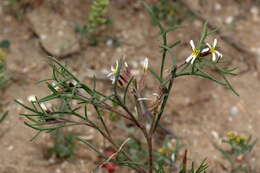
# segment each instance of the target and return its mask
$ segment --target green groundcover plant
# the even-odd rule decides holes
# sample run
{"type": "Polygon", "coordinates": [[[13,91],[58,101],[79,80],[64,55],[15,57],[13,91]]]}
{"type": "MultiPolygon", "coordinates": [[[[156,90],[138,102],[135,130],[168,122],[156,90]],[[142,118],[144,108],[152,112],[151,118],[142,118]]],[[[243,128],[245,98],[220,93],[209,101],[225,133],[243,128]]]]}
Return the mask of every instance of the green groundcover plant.
{"type": "MultiPolygon", "coordinates": [[[[83,143],[98,154],[101,159],[103,159],[94,171],[99,169],[110,163],[128,167],[140,173],[151,173],[155,172],[160,173],[173,172],[186,173],[184,172],[194,173],[205,172],[208,167],[204,160],[197,168],[192,164],[190,169],[187,168],[187,150],[183,157],[181,166],[176,168],[175,156],[176,152],[164,146],[156,151],[154,148],[155,140],[155,134],[160,124],[162,118],[176,78],[191,76],[197,76],[211,81],[228,88],[237,95],[237,93],[230,84],[226,76],[229,75],[235,75],[234,71],[236,68],[227,69],[223,64],[225,64],[225,58],[220,52],[216,38],[210,43],[206,43],[206,38],[217,30],[208,31],[206,23],[199,39],[195,41],[190,40],[191,52],[183,62],[178,64],[172,48],[176,47],[181,41],[169,42],[167,35],[177,29],[185,27],[177,25],[166,28],[155,18],[153,11],[149,6],[145,4],[152,16],[153,20],[160,30],[160,35],[162,39],[161,52],[161,61],[159,71],[152,69],[149,65],[149,59],[145,58],[142,62],[142,72],[138,75],[133,74],[130,67],[124,59],[117,60],[115,65],[111,67],[111,72],[107,75],[111,82],[111,92],[107,95],[97,90],[96,83],[98,82],[94,76],[91,84],[86,84],[73,75],[68,68],[53,57],[48,58],[52,69],[52,76],[40,82],[45,82],[51,93],[45,97],[41,98],[34,96],[30,98],[30,105],[24,104],[16,100],[17,103],[30,112],[20,114],[26,118],[24,122],[27,126],[39,132],[37,134],[44,132],[49,133],[61,128],[72,126],[87,126],[97,131],[111,146],[110,154],[94,145],[91,141],[79,136],[74,137],[83,143]],[[105,117],[110,113],[115,114],[123,120],[131,123],[132,128],[141,133],[144,143],[136,143],[134,138],[127,135],[121,138],[119,143],[105,117]],[[147,79],[149,72],[158,84],[158,89],[155,93],[146,92],[147,79]],[[66,111],[52,109],[47,106],[53,100],[63,101],[67,106],[66,111]],[[132,153],[128,151],[129,146],[137,148],[137,151],[142,151],[144,158],[136,157],[138,152],[132,153]],[[167,57],[172,57],[172,64],[170,68],[166,67],[165,62],[167,57]],[[89,115],[89,109],[95,110],[95,114],[89,115]],[[69,104],[76,101],[77,105],[69,104]]],[[[112,173],[114,169],[108,171],[112,173]]]]}
{"type": "Polygon", "coordinates": [[[257,141],[258,140],[252,140],[252,136],[245,136],[241,135],[236,132],[232,131],[228,131],[227,134],[226,139],[223,140],[223,143],[228,145],[230,147],[226,148],[222,147],[215,144],[215,146],[220,152],[225,159],[229,162],[230,166],[230,172],[233,173],[239,172],[250,173],[256,173],[257,171],[250,164],[250,160],[253,156],[251,152],[255,145],[257,141]]]}
{"type": "Polygon", "coordinates": [[[106,24],[109,24],[109,20],[107,19],[106,14],[108,10],[109,0],[93,0],[91,6],[87,21],[85,26],[76,25],[75,28],[76,32],[78,32],[80,33],[82,38],[83,38],[87,37],[90,45],[96,46],[98,44],[99,38],[98,34],[100,34],[102,26],[106,24]]]}

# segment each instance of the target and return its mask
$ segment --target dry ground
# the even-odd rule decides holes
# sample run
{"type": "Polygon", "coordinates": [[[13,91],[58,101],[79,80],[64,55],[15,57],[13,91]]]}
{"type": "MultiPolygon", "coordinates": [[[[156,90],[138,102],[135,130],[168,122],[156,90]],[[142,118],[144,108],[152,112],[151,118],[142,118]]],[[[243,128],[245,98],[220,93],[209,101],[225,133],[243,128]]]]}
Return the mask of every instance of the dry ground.
{"type": "MultiPolygon", "coordinates": [[[[90,172],[96,160],[95,155],[83,146],[78,147],[81,153],[77,159],[71,162],[51,163],[43,157],[42,149],[45,141],[49,139],[48,135],[43,135],[34,141],[29,141],[35,132],[24,125],[23,120],[17,115],[25,111],[14,103],[14,99],[20,99],[26,103],[27,96],[32,95],[45,96],[48,92],[44,85],[36,85],[36,81],[47,78],[50,74],[51,70],[46,63],[47,55],[40,45],[39,40],[33,33],[25,15],[19,20],[9,13],[5,12],[5,0],[1,0],[0,5],[0,40],[7,39],[11,41],[11,48],[7,60],[8,69],[12,79],[2,96],[5,109],[10,111],[8,118],[0,127],[0,133],[4,135],[0,139],[0,173],[44,173],[48,172],[77,173],[90,172]]],[[[164,118],[164,123],[179,137],[189,151],[189,158],[198,161],[207,158],[212,172],[225,172],[219,167],[220,163],[226,164],[219,153],[213,146],[213,142],[219,142],[220,138],[224,136],[227,130],[234,130],[247,135],[251,135],[256,138],[260,138],[260,83],[256,69],[252,69],[230,78],[231,82],[241,96],[235,96],[232,92],[207,80],[195,77],[180,78],[176,82],[164,118]],[[231,114],[232,109],[238,109],[236,116],[231,114]],[[219,139],[215,136],[217,132],[219,139]]],[[[134,65],[145,57],[149,57],[152,66],[157,70],[160,59],[158,29],[152,25],[146,11],[137,2],[121,9],[112,4],[109,13],[113,21],[113,29],[106,34],[118,37],[122,44],[119,48],[114,48],[103,43],[96,47],[90,47],[83,44],[81,51],[63,59],[82,80],[88,82],[85,69],[89,67],[102,72],[107,70],[118,58],[125,56],[127,61],[134,65]]],[[[260,21],[259,7],[255,4],[244,5],[233,1],[217,0],[219,1],[208,1],[207,5],[200,8],[205,16],[212,22],[218,25],[224,33],[234,38],[246,48],[260,56],[260,39],[259,35],[260,21]],[[234,26],[227,24],[233,17],[235,22],[234,26]]],[[[83,0],[74,1],[64,0],[54,5],[54,10],[73,26],[77,23],[84,24],[89,6],[89,2],[85,4],[83,0]]],[[[190,49],[187,43],[192,39],[197,39],[202,27],[202,22],[195,18],[184,22],[187,28],[170,34],[170,40],[181,39],[183,43],[175,49],[180,64],[189,53],[190,49]]],[[[243,55],[223,40],[219,40],[224,56],[232,59],[232,65],[238,66],[242,71],[248,68],[244,60],[251,58],[243,55]]],[[[252,164],[260,171],[260,144],[258,143],[253,152],[252,164]]],[[[104,91],[108,90],[108,82],[102,80],[99,87],[104,91]]],[[[152,89],[155,83],[151,80],[147,89],[152,89]]],[[[48,2],[39,8],[50,8],[48,2]]],[[[83,134],[87,136],[91,132],[86,130],[83,134]]]]}

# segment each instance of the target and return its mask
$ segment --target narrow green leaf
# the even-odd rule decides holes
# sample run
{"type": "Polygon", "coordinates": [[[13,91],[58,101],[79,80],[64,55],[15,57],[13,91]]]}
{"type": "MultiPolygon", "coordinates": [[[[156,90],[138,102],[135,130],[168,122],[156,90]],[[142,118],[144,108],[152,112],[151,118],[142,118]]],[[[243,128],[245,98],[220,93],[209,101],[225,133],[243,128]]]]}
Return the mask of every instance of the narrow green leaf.
{"type": "Polygon", "coordinates": [[[211,31],[207,33],[207,36],[214,34],[218,32],[219,32],[220,28],[216,28],[211,31]]]}
{"type": "Polygon", "coordinates": [[[174,25],[176,26],[172,26],[164,32],[166,33],[166,34],[170,32],[180,28],[184,28],[186,26],[178,25],[174,25]]]}
{"type": "Polygon", "coordinates": [[[87,106],[85,104],[84,108],[84,112],[85,118],[87,121],[89,119],[88,116],[87,110],[87,106]]]}
{"type": "Polygon", "coordinates": [[[158,26],[160,30],[161,34],[162,33],[164,32],[164,28],[163,27],[155,15],[151,7],[144,1],[142,1],[145,7],[148,11],[150,15],[151,16],[153,21],[154,21],[154,24],[158,26]]]}
{"type": "Polygon", "coordinates": [[[238,96],[240,95],[235,91],[235,90],[227,79],[224,74],[220,73],[220,74],[226,82],[226,83],[231,90],[231,92],[232,90],[234,94],[238,96]]]}
{"type": "Polygon", "coordinates": [[[102,157],[105,159],[108,159],[108,157],[100,151],[92,144],[87,140],[82,138],[83,137],[76,137],[76,139],[80,141],[89,147],[102,157]]]}
{"type": "Polygon", "coordinates": [[[163,83],[163,81],[159,76],[152,68],[148,68],[149,72],[161,83],[163,83]]]}
{"type": "Polygon", "coordinates": [[[57,95],[58,92],[56,90],[51,84],[47,83],[46,83],[48,88],[55,94],[57,95]]]}
{"type": "Polygon", "coordinates": [[[135,77],[131,77],[131,78],[127,84],[127,85],[124,91],[123,103],[126,104],[126,101],[128,89],[134,78],[135,77]]]}
{"type": "Polygon", "coordinates": [[[59,62],[56,58],[52,57],[49,56],[49,59],[58,65],[69,75],[77,82],[79,83],[80,82],[67,68],[59,62]]]}
{"type": "Polygon", "coordinates": [[[60,98],[60,95],[52,94],[50,95],[40,99],[39,100],[40,103],[45,102],[59,98],[60,98]]]}
{"type": "Polygon", "coordinates": [[[224,86],[228,86],[227,85],[225,82],[221,81],[216,78],[215,78],[209,74],[198,67],[198,69],[200,73],[194,73],[194,75],[200,76],[206,78],[207,78],[215,82],[224,86]]]}
{"type": "Polygon", "coordinates": [[[4,112],[0,118],[0,123],[3,122],[3,121],[7,116],[9,112],[10,111],[5,111],[7,112],[4,112]]]}
{"type": "Polygon", "coordinates": [[[38,113],[38,112],[31,108],[22,103],[17,100],[15,100],[16,103],[20,105],[26,109],[32,111],[30,112],[38,113]]]}
{"type": "Polygon", "coordinates": [[[176,46],[182,42],[179,40],[178,40],[168,46],[170,48],[172,48],[176,46]]]}
{"type": "Polygon", "coordinates": [[[201,50],[203,43],[207,36],[207,34],[208,22],[205,22],[204,24],[202,33],[200,39],[198,43],[198,45],[196,45],[197,48],[201,50]]]}

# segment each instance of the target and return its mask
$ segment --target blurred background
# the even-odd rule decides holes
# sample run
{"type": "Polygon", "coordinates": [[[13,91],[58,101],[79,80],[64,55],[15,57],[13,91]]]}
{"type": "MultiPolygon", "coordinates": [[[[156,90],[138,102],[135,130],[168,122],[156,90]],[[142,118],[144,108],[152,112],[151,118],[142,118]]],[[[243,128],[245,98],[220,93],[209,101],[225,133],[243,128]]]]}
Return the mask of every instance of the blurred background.
{"type": "MultiPolygon", "coordinates": [[[[48,64],[47,57],[54,56],[66,64],[81,81],[88,83],[94,75],[97,77],[98,87],[104,93],[109,92],[111,82],[107,79],[106,75],[116,60],[124,57],[131,67],[137,69],[141,66],[140,61],[148,56],[151,67],[158,71],[161,56],[159,47],[161,43],[159,32],[148,12],[139,0],[117,0],[103,1],[103,7],[94,6],[92,0],[0,0],[0,30],[1,88],[1,112],[9,111],[8,116],[0,123],[0,173],[86,173],[91,171],[99,161],[97,155],[81,144],[72,144],[73,135],[84,136],[101,148],[105,145],[102,138],[93,131],[85,128],[69,128],[64,132],[58,132],[54,134],[41,134],[35,140],[29,141],[37,133],[23,124],[24,119],[18,115],[26,111],[14,103],[14,99],[18,99],[24,103],[29,104],[27,99],[29,95],[46,96],[49,92],[45,84],[37,84],[37,81],[48,78],[51,74],[51,69],[48,64]],[[66,150],[60,149],[64,145],[66,150]],[[73,159],[66,159],[72,155],[73,159]]],[[[209,164],[209,172],[228,172],[228,163],[214,145],[219,144],[228,130],[234,130],[247,136],[260,137],[260,26],[260,0],[146,0],[163,25],[168,26],[179,24],[187,26],[169,34],[170,42],[181,40],[181,44],[172,49],[180,65],[190,54],[189,40],[198,40],[204,24],[207,20],[210,29],[219,28],[218,32],[210,37],[207,41],[217,38],[220,49],[230,66],[238,67],[237,76],[230,76],[230,80],[240,97],[236,96],[226,88],[207,80],[196,77],[179,78],[176,82],[162,122],[169,129],[177,136],[189,151],[189,159],[201,161],[206,157],[209,164]]],[[[260,144],[257,143],[249,160],[251,165],[259,172],[260,162],[260,144]]],[[[147,89],[152,91],[157,83],[151,78],[147,85],[147,89]]],[[[115,172],[128,172],[119,169],[115,172]]],[[[119,134],[121,128],[116,128],[119,134]]],[[[169,57],[169,65],[171,61],[169,57]]]]}

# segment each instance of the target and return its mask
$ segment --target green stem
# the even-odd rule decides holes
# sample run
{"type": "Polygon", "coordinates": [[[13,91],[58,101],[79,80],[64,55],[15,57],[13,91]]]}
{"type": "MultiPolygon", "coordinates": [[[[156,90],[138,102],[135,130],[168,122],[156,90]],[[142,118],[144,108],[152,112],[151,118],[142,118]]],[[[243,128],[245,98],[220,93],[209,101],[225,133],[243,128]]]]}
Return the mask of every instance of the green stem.
{"type": "Polygon", "coordinates": [[[155,122],[153,127],[151,127],[151,131],[152,129],[151,133],[154,133],[158,125],[160,119],[164,111],[164,109],[168,100],[171,90],[174,80],[176,77],[176,73],[177,67],[174,67],[171,73],[172,76],[168,86],[166,95],[164,96],[163,100],[159,113],[158,113],[156,117],[155,115],[155,122]]]}
{"type": "MultiPolygon", "coordinates": [[[[160,75],[161,80],[163,77],[163,73],[166,56],[167,50],[166,48],[163,48],[162,60],[161,64],[160,75]]],[[[163,46],[166,46],[167,48],[167,34],[165,31],[163,34],[163,46]]]]}

